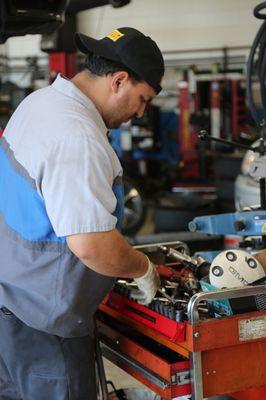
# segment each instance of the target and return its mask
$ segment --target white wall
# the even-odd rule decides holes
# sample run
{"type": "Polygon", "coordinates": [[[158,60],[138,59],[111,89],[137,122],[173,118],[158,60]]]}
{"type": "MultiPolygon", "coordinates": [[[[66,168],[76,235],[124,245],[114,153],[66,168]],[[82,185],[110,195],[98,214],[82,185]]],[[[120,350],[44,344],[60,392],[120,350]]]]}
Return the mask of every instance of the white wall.
{"type": "Polygon", "coordinates": [[[78,18],[80,31],[98,38],[104,36],[115,28],[125,26],[132,26],[151,36],[163,51],[170,51],[194,49],[217,48],[228,46],[250,46],[261,22],[253,16],[253,8],[260,2],[256,0],[131,0],[130,5],[117,9],[107,6],[82,12],[78,18]]]}
{"type": "MultiPolygon", "coordinates": [[[[1,77],[4,81],[9,80],[17,84],[22,87],[29,87],[31,80],[31,71],[28,67],[27,63],[25,60],[26,57],[38,57],[38,65],[44,67],[42,68],[48,69],[47,64],[47,54],[41,51],[40,47],[41,35],[25,35],[25,36],[9,38],[4,44],[0,45],[0,55],[8,56],[8,64],[11,68],[7,74],[2,73],[1,77]]],[[[47,84],[46,80],[43,84],[47,84]]]]}
{"type": "Polygon", "coordinates": [[[45,54],[40,50],[40,42],[41,36],[39,35],[25,35],[27,36],[15,37],[9,38],[4,45],[6,54],[9,57],[20,57],[37,56],[41,56],[45,54]]]}

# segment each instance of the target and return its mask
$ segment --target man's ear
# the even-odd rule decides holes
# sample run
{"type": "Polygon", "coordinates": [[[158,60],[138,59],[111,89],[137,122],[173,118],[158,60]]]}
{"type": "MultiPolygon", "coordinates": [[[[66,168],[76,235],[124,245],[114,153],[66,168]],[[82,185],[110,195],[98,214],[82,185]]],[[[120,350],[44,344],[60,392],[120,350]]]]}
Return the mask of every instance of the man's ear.
{"type": "Polygon", "coordinates": [[[115,93],[116,93],[122,88],[123,88],[128,81],[129,80],[129,76],[127,72],[125,71],[120,71],[116,72],[112,75],[111,76],[110,85],[111,83],[111,90],[115,93]]]}

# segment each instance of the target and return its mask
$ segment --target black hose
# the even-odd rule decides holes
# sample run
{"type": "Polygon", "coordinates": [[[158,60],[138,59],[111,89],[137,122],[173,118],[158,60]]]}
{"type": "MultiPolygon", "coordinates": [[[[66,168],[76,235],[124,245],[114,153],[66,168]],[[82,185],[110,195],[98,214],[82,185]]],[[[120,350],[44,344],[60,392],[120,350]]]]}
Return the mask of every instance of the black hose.
{"type": "MultiPolygon", "coordinates": [[[[265,97],[264,96],[265,90],[261,87],[266,85],[262,79],[266,78],[265,77],[266,72],[262,71],[263,66],[266,61],[264,56],[266,43],[266,20],[261,26],[255,38],[251,48],[247,64],[247,103],[254,121],[258,124],[260,123],[260,119],[255,105],[253,96],[252,91],[252,75],[254,68],[255,61],[255,57],[259,50],[258,61],[258,70],[261,71],[260,74],[261,96],[265,97]]],[[[259,19],[266,19],[266,14],[264,18],[260,11],[266,7],[266,2],[264,2],[255,7],[254,12],[255,16],[259,15],[259,19]]],[[[262,103],[264,106],[264,99],[262,99],[262,103]]]]}
{"type": "Polygon", "coordinates": [[[261,2],[263,3],[258,4],[254,9],[253,13],[256,18],[261,19],[266,19],[266,14],[261,13],[261,9],[262,11],[265,7],[266,9],[266,2],[261,2]]]}
{"type": "MultiPolygon", "coordinates": [[[[266,110],[266,21],[261,25],[261,26],[255,38],[251,48],[247,64],[247,102],[252,116],[255,122],[260,126],[262,122],[258,114],[257,108],[254,101],[252,90],[252,77],[254,72],[256,71],[259,79],[260,87],[261,102],[264,109],[266,110]]],[[[266,6],[266,2],[262,2],[255,7],[253,11],[255,17],[259,19],[266,20],[266,6]],[[265,10],[265,13],[262,11],[265,10]]]]}
{"type": "Polygon", "coordinates": [[[266,46],[266,30],[265,30],[262,36],[260,43],[259,50],[259,54],[258,58],[257,67],[260,84],[261,101],[264,109],[266,109],[266,88],[265,84],[266,72],[266,50],[265,52],[266,46]]]}

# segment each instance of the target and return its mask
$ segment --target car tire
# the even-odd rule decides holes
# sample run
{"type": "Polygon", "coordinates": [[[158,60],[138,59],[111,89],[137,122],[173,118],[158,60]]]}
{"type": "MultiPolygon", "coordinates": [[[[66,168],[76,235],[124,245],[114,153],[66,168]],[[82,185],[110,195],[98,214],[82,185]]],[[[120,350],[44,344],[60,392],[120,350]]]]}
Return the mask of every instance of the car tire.
{"type": "Polygon", "coordinates": [[[146,219],[147,209],[145,199],[143,193],[135,181],[127,176],[123,178],[124,184],[124,225],[122,231],[123,235],[133,235],[138,232],[143,225],[146,219]]]}

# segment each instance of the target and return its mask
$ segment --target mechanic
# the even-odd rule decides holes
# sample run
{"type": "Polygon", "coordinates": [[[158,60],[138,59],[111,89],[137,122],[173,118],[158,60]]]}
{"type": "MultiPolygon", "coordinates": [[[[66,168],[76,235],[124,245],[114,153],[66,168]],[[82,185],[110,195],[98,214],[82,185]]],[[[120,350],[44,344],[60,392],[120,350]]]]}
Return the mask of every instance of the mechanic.
{"type": "Polygon", "coordinates": [[[161,91],[160,83],[164,73],[164,64],[161,52],[154,41],[137,30],[127,27],[117,29],[101,40],[96,40],[79,33],[75,34],[76,45],[86,56],[84,69],[71,80],[59,75],[51,86],[36,91],[23,100],[11,118],[1,139],[0,202],[1,259],[0,282],[0,399],[47,400],[85,399],[96,400],[97,392],[95,375],[94,330],[93,317],[98,306],[114,283],[115,277],[134,278],[139,289],[133,296],[145,305],[151,302],[161,282],[155,267],[144,254],[131,247],[119,232],[123,215],[122,171],[120,163],[108,141],[108,129],[116,128],[133,117],[141,117],[147,104],[161,91]]]}

